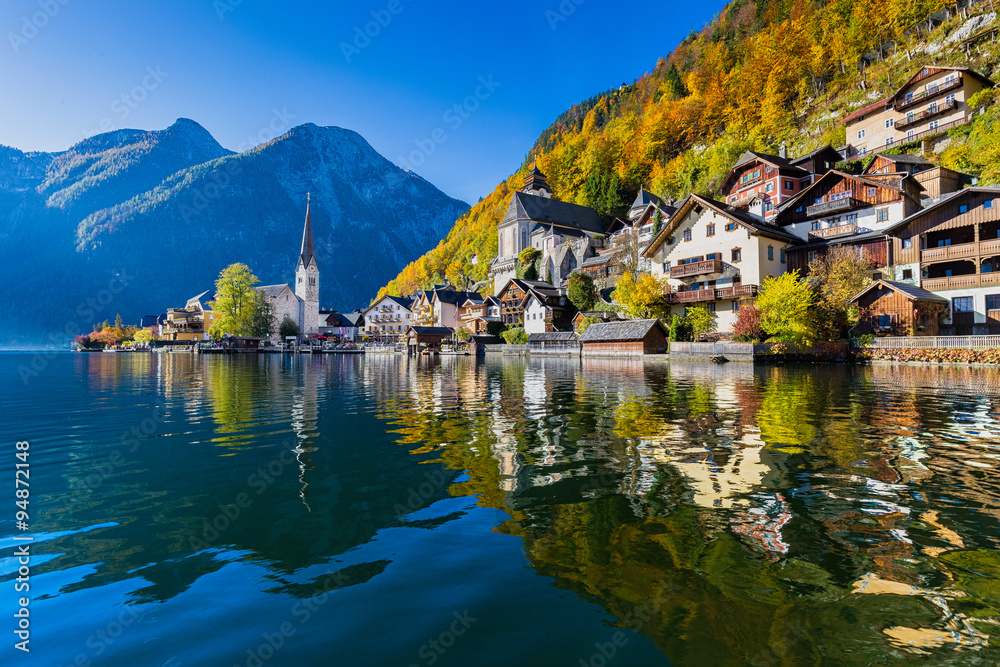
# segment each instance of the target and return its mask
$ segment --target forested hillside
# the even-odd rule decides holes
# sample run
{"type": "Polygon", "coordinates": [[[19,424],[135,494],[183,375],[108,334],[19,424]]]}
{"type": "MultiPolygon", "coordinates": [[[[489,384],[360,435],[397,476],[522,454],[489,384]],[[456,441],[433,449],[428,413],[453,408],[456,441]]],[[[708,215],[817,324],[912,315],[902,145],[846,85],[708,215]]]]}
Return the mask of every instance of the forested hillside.
{"type": "MultiPolygon", "coordinates": [[[[677,199],[691,192],[712,194],[736,158],[749,148],[773,153],[784,143],[793,157],[828,143],[839,146],[845,143],[844,128],[836,123],[851,111],[889,95],[923,64],[964,65],[993,78],[1000,46],[990,37],[970,43],[968,38],[986,35],[997,19],[990,2],[979,2],[956,12],[955,5],[941,0],[759,0],[734,0],[702,31],[693,33],[631,86],[605,92],[570,109],[544,131],[518,171],[459,219],[440,245],[409,265],[379,293],[405,294],[446,277],[485,280],[497,246],[495,226],[504,213],[511,192],[519,187],[534,158],[558,198],[594,207],[605,216],[619,215],[641,185],[661,196],[677,199]],[[937,25],[926,19],[948,5],[952,17],[937,25]]],[[[931,159],[982,177],[984,182],[1000,182],[1000,129],[992,108],[969,127],[954,129],[952,145],[931,159]]]]}

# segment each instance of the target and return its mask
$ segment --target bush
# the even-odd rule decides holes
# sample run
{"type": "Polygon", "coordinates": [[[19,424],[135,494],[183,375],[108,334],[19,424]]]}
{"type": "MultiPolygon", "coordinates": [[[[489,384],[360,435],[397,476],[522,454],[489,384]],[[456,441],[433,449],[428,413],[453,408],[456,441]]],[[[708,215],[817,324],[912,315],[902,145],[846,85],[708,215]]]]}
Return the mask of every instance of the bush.
{"type": "Polygon", "coordinates": [[[470,331],[464,327],[460,327],[456,332],[456,336],[459,341],[468,341],[471,336],[470,331]]]}
{"type": "Polygon", "coordinates": [[[507,326],[502,322],[488,322],[486,327],[486,331],[487,335],[488,335],[500,338],[507,326]]]}
{"type": "Polygon", "coordinates": [[[717,319],[715,313],[713,313],[705,306],[698,306],[690,308],[687,314],[687,320],[691,328],[692,338],[697,339],[701,334],[715,332],[717,329],[717,319]]]}
{"type": "Polygon", "coordinates": [[[502,333],[501,336],[507,344],[516,345],[520,345],[527,344],[528,340],[528,335],[522,327],[511,327],[502,333]]]}
{"type": "Polygon", "coordinates": [[[737,314],[737,317],[733,327],[733,335],[735,340],[742,342],[748,342],[761,341],[765,339],[766,335],[761,327],[760,316],[760,311],[753,304],[743,304],[737,314]]]}
{"type": "Polygon", "coordinates": [[[596,293],[593,279],[589,276],[580,272],[574,272],[569,276],[568,293],[568,299],[579,311],[589,311],[593,309],[596,293]]]}
{"type": "Polygon", "coordinates": [[[859,357],[867,359],[901,362],[947,363],[967,364],[971,363],[1000,364],[1000,349],[965,349],[943,348],[927,348],[925,349],[866,349],[859,352],[859,357]]]}
{"type": "Polygon", "coordinates": [[[301,333],[301,331],[298,324],[288,316],[286,316],[279,325],[279,334],[282,340],[289,336],[293,336],[298,337],[301,333]]]}
{"type": "Polygon", "coordinates": [[[688,342],[693,340],[693,329],[690,323],[686,317],[674,314],[672,318],[669,329],[670,342],[688,342]]]}

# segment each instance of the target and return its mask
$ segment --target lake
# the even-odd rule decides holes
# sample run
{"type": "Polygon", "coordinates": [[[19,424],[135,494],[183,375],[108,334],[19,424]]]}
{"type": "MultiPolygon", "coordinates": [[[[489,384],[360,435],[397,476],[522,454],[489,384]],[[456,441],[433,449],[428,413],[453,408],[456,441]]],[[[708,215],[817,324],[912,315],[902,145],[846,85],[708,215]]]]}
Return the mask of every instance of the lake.
{"type": "Polygon", "coordinates": [[[1000,372],[973,368],[711,365],[604,360],[467,358],[413,359],[390,355],[221,357],[174,354],[58,354],[38,364],[37,376],[18,374],[31,355],[3,354],[0,520],[0,663],[46,665],[544,665],[998,665],[1000,654],[1000,372]],[[15,525],[15,468],[25,458],[30,464],[29,518],[23,531],[15,525]],[[30,655],[14,650],[18,597],[30,594],[30,655]],[[15,593],[20,545],[30,544],[30,593],[15,593]],[[18,440],[30,442],[27,456],[16,458],[18,440]]]}

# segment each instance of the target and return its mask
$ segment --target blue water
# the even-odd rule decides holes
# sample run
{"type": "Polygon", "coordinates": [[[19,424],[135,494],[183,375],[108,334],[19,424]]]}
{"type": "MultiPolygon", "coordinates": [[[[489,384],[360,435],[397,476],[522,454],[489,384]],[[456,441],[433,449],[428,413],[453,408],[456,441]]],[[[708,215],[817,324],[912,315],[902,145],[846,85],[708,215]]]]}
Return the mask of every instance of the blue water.
{"type": "Polygon", "coordinates": [[[74,665],[422,665],[997,664],[1000,608],[1000,375],[982,370],[709,367],[600,361],[419,359],[383,355],[228,358],[179,354],[65,354],[51,356],[36,375],[22,372],[31,355],[0,355],[2,424],[0,428],[0,609],[3,664],[74,665]],[[30,654],[14,650],[16,536],[31,536],[30,654]],[[30,441],[30,520],[25,532],[13,524],[16,441],[30,441]]]}

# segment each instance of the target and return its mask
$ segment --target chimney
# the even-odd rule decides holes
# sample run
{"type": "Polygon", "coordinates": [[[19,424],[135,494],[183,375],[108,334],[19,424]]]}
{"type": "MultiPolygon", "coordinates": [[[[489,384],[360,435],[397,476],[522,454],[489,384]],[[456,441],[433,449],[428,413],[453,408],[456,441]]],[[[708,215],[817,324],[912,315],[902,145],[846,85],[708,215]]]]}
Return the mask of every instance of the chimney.
{"type": "Polygon", "coordinates": [[[783,159],[787,159],[787,148],[785,144],[784,143],[780,145],[779,150],[779,157],[783,159]]]}

